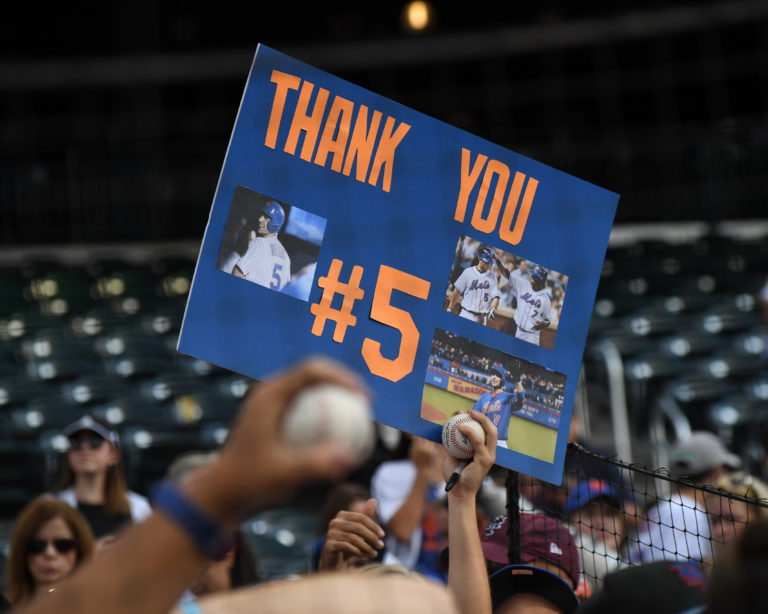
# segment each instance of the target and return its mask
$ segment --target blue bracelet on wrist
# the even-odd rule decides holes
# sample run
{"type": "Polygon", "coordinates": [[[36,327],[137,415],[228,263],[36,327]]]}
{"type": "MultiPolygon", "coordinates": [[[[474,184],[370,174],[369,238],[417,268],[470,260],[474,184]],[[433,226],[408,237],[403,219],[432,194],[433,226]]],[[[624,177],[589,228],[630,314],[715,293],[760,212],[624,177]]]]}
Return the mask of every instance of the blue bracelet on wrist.
{"type": "Polygon", "coordinates": [[[205,557],[210,559],[221,560],[232,547],[232,537],[230,533],[222,529],[217,523],[185,497],[176,487],[167,481],[163,481],[154,488],[152,496],[153,507],[171,519],[175,524],[181,528],[205,557]]]}

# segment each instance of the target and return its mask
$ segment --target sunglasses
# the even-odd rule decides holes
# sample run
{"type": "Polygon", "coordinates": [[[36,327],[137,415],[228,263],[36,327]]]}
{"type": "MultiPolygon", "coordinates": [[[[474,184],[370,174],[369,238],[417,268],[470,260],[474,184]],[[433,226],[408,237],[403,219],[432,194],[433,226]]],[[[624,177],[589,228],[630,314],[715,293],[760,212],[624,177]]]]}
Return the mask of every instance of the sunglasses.
{"type": "Polygon", "coordinates": [[[35,555],[45,552],[49,544],[53,544],[56,551],[60,554],[65,554],[69,552],[77,546],[75,539],[62,538],[60,539],[47,540],[39,539],[32,539],[28,542],[27,549],[28,553],[35,555]]]}
{"type": "Polygon", "coordinates": [[[69,439],[71,450],[82,450],[83,444],[87,442],[90,448],[94,450],[99,449],[106,439],[95,433],[88,433],[86,434],[77,435],[69,439]]]}

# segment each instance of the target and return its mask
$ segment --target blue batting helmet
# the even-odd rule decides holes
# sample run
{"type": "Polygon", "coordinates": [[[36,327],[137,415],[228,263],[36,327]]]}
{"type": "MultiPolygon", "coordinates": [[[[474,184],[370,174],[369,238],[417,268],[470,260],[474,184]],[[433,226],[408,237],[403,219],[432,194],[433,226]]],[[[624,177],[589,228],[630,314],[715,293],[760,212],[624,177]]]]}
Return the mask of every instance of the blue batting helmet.
{"type": "Polygon", "coordinates": [[[283,208],[275,201],[271,200],[261,207],[261,211],[271,218],[267,225],[269,232],[276,233],[280,230],[285,220],[285,214],[283,208]]]}
{"type": "Polygon", "coordinates": [[[546,282],[548,277],[548,270],[541,266],[536,266],[532,272],[532,276],[537,278],[541,280],[542,282],[546,282]]]}
{"type": "Polygon", "coordinates": [[[493,364],[490,370],[491,374],[497,374],[503,382],[506,378],[506,371],[502,364],[497,362],[493,364]]]}
{"type": "Polygon", "coordinates": [[[494,255],[492,250],[488,247],[482,247],[478,253],[478,257],[482,260],[487,263],[492,263],[494,259],[494,255]]]}

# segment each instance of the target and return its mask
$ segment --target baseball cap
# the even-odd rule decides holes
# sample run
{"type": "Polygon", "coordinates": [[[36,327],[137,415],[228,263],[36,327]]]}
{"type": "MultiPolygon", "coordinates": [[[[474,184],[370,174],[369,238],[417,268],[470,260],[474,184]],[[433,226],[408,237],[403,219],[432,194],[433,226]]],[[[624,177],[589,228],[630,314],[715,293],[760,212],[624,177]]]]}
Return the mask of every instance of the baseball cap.
{"type": "Polygon", "coordinates": [[[99,435],[117,447],[119,444],[119,439],[118,434],[93,418],[89,414],[84,416],[64,427],[61,434],[69,438],[74,434],[81,431],[91,431],[99,435]]]}
{"type": "Polygon", "coordinates": [[[604,480],[597,479],[592,479],[579,481],[576,486],[567,493],[563,509],[563,513],[566,517],[578,509],[583,507],[593,500],[600,498],[607,498],[620,509],[622,505],[622,500],[614,491],[610,484],[604,480]]]}
{"type": "MultiPolygon", "coordinates": [[[[574,540],[567,528],[555,519],[539,513],[520,513],[521,544],[521,564],[508,565],[492,574],[489,578],[494,609],[514,595],[520,593],[532,593],[546,598],[567,614],[576,611],[579,601],[572,587],[578,583],[580,575],[579,556],[574,540]],[[559,568],[572,579],[572,585],[557,574],[529,564],[538,560],[545,561],[559,568]]],[[[498,563],[508,562],[507,516],[499,516],[490,523],[481,538],[483,553],[488,560],[498,563]]]]}
{"type": "Polygon", "coordinates": [[[653,562],[616,571],[605,576],[602,589],[589,599],[583,602],[579,610],[579,614],[611,614],[618,612],[625,614],[646,614],[650,612],[657,614],[678,614],[690,608],[706,603],[707,577],[698,563],[666,560],[653,562]]]}
{"type": "Polygon", "coordinates": [[[502,380],[506,380],[506,371],[502,364],[497,362],[492,365],[490,369],[491,374],[496,373],[502,380]]]}
{"type": "Polygon", "coordinates": [[[708,431],[694,431],[688,438],[678,443],[672,450],[670,456],[670,472],[676,476],[697,475],[706,473],[722,465],[732,469],[738,469],[741,465],[741,458],[727,450],[718,436],[708,431]]]}

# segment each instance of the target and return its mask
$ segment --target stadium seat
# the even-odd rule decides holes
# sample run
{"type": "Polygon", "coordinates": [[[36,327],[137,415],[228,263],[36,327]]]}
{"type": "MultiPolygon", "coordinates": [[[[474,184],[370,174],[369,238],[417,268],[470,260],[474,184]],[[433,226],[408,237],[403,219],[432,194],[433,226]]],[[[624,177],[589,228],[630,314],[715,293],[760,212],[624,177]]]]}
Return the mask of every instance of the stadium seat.
{"type": "Polygon", "coordinates": [[[61,397],[68,403],[83,405],[104,401],[115,396],[126,393],[130,389],[130,385],[122,378],[105,373],[98,373],[78,377],[62,384],[60,390],[61,397]]]}
{"type": "Polygon", "coordinates": [[[42,271],[28,279],[25,289],[25,298],[41,305],[42,312],[55,316],[63,316],[73,312],[83,311],[93,306],[95,301],[90,292],[90,279],[85,272],[76,268],[53,268],[49,270],[42,271]]]}
{"type": "Polygon", "coordinates": [[[58,327],[56,328],[48,328],[29,335],[21,342],[21,353],[27,361],[50,359],[54,360],[65,359],[95,359],[96,357],[87,341],[70,333],[66,328],[58,327]]]}
{"type": "Polygon", "coordinates": [[[639,309],[624,317],[622,323],[624,329],[631,334],[639,336],[650,336],[654,337],[679,331],[683,322],[680,317],[667,311],[663,308],[652,306],[639,309]]]}
{"type": "Polygon", "coordinates": [[[160,402],[164,401],[176,396],[196,392],[201,392],[210,388],[210,384],[202,380],[197,376],[193,374],[172,372],[167,372],[156,375],[139,383],[139,392],[148,399],[153,401],[160,402]]]}
{"type": "Polygon", "coordinates": [[[81,406],[67,404],[57,395],[33,398],[21,407],[7,409],[0,416],[5,426],[4,432],[23,436],[37,434],[46,429],[59,429],[81,417],[85,412],[81,406]]]}
{"type": "Polygon", "coordinates": [[[107,373],[126,378],[136,379],[153,376],[153,375],[171,370],[173,367],[173,359],[165,354],[160,354],[152,356],[148,355],[130,356],[122,356],[104,361],[104,367],[107,373]]]}
{"type": "Polygon", "coordinates": [[[178,395],[174,397],[172,411],[178,422],[182,424],[187,423],[192,424],[200,422],[209,422],[214,421],[218,422],[229,423],[236,414],[240,406],[240,400],[227,395],[221,394],[217,389],[213,388],[209,391],[178,395]]]}
{"type": "Polygon", "coordinates": [[[698,367],[703,373],[714,378],[729,378],[738,377],[742,378],[755,375],[760,372],[763,367],[762,363],[757,356],[737,350],[725,350],[706,357],[699,362],[698,367]]]}
{"type": "Polygon", "coordinates": [[[668,379],[689,371],[691,367],[686,362],[668,354],[659,352],[649,352],[632,357],[626,362],[625,371],[627,379],[639,381],[644,381],[661,378],[668,379]]]}
{"type": "Polygon", "coordinates": [[[35,379],[42,381],[57,381],[75,378],[85,374],[91,374],[100,373],[104,371],[103,365],[97,360],[80,357],[67,357],[65,358],[46,358],[30,360],[26,364],[26,370],[29,377],[35,379]]]}
{"type": "Polygon", "coordinates": [[[170,333],[179,331],[183,320],[185,303],[172,300],[168,300],[152,309],[143,313],[140,321],[142,329],[148,334],[163,335],[170,333]]]}
{"type": "MultiPolygon", "coordinates": [[[[39,381],[28,378],[25,371],[14,372],[12,376],[3,376],[0,380],[0,408],[11,407],[19,405],[39,395],[41,386],[39,381]]],[[[2,367],[0,367],[0,372],[2,372],[2,367]]]]}
{"type": "Polygon", "coordinates": [[[685,331],[668,336],[658,341],[658,347],[663,353],[680,358],[705,355],[723,348],[728,341],[715,335],[709,335],[696,331],[685,331]]]}
{"type": "Polygon", "coordinates": [[[145,426],[128,426],[120,432],[127,474],[130,482],[135,483],[140,492],[150,492],[154,484],[164,476],[169,466],[180,454],[195,450],[206,450],[208,440],[202,436],[200,429],[196,427],[186,429],[178,426],[170,427],[145,426]]]}
{"type": "Polygon", "coordinates": [[[131,327],[116,327],[112,328],[94,340],[93,345],[95,352],[103,358],[108,359],[122,357],[135,357],[167,355],[167,346],[155,335],[147,334],[142,327],[136,325],[131,327]]]}
{"type": "Polygon", "coordinates": [[[254,549],[267,577],[268,578],[307,573],[312,546],[317,536],[319,519],[313,515],[290,508],[279,508],[258,514],[241,525],[244,534],[254,549]]]}

